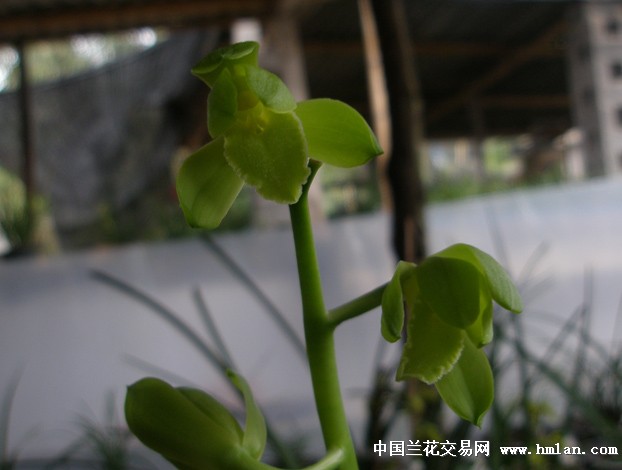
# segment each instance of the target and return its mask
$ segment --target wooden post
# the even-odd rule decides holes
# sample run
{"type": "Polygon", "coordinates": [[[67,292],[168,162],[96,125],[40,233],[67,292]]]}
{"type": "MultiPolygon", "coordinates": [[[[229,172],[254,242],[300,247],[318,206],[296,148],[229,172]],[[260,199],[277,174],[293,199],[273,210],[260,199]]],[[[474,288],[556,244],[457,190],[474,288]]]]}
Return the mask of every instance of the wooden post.
{"type": "Polygon", "coordinates": [[[403,0],[373,0],[372,5],[378,30],[384,65],[391,119],[391,154],[387,169],[392,197],[394,217],[393,224],[393,245],[398,258],[409,261],[418,262],[424,258],[426,250],[423,208],[424,204],[424,192],[420,169],[421,151],[423,143],[423,109],[418,78],[414,60],[414,53],[407,23],[407,17],[403,0]]]}
{"type": "Polygon", "coordinates": [[[19,59],[19,73],[20,79],[19,98],[20,118],[21,124],[20,129],[20,133],[22,149],[22,158],[21,177],[25,186],[26,208],[26,216],[28,217],[31,233],[33,228],[33,200],[36,189],[34,170],[34,153],[32,121],[32,108],[31,89],[29,79],[28,66],[26,54],[26,48],[24,42],[20,42],[15,45],[19,59]]]}
{"type": "Polygon", "coordinates": [[[367,87],[372,127],[385,154],[378,156],[374,161],[381,198],[382,207],[390,210],[392,206],[390,187],[387,177],[387,169],[388,159],[391,154],[391,127],[388,96],[378,32],[370,0],[358,0],[359,18],[362,34],[362,38],[366,68],[367,87]]]}
{"type": "MultiPolygon", "coordinates": [[[[403,0],[371,0],[378,30],[383,58],[388,95],[391,120],[391,153],[388,165],[388,176],[393,205],[393,246],[398,259],[419,263],[424,259],[426,253],[424,207],[424,191],[420,168],[424,135],[423,108],[413,49],[403,0]]],[[[406,385],[406,395],[425,401],[425,408],[421,411],[411,411],[410,418],[414,439],[425,435],[425,430],[419,430],[419,424],[427,419],[427,415],[436,415],[439,401],[437,397],[428,398],[427,386],[416,380],[409,380],[406,385]]],[[[372,468],[379,468],[372,462],[372,468]]]]}

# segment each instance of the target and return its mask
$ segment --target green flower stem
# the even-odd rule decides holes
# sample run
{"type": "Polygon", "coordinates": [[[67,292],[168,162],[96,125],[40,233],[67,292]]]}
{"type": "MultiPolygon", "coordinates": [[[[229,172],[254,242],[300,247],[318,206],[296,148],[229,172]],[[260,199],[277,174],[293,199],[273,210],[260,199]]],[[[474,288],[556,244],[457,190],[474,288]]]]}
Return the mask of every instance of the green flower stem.
{"type": "Polygon", "coordinates": [[[383,295],[388,283],[386,283],[344,304],[329,311],[329,321],[333,329],[343,322],[361,315],[368,312],[381,305],[383,295]]]}
{"type": "Polygon", "coordinates": [[[302,195],[297,203],[290,205],[290,214],[292,225],[301,291],[306,345],[315,400],[326,448],[329,452],[340,448],[343,452],[343,460],[339,470],[357,470],[358,466],[355,452],[349,430],[341,395],[336,360],[332,324],[329,320],[324,302],[319,268],[315,248],[308,204],[308,189],[319,166],[311,162],[312,173],[304,187],[302,195]]]}

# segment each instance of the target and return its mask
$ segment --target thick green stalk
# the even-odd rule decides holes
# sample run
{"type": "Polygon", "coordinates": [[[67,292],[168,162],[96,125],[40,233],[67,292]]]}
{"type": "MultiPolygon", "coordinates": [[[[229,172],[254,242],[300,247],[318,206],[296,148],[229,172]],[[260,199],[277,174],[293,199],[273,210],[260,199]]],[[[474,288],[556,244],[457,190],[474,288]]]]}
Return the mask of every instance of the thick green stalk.
{"type": "Polygon", "coordinates": [[[303,311],[306,346],[316,405],[324,439],[327,450],[342,449],[344,457],[340,470],[354,470],[358,469],[355,451],[350,434],[342,400],[335,354],[333,332],[334,328],[329,320],[323,297],[320,273],[316,254],[308,205],[308,189],[318,167],[313,167],[314,171],[305,186],[301,197],[297,203],[289,207],[296,252],[303,311]]]}

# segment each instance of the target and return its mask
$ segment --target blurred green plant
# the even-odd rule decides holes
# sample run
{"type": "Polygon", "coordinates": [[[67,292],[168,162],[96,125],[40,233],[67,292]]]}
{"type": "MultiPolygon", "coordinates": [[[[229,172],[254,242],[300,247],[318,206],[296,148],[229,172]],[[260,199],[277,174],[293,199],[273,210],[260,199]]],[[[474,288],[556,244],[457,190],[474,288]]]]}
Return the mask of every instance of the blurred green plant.
{"type": "MultiPolygon", "coordinates": [[[[495,363],[497,377],[517,382],[516,398],[493,408],[490,438],[502,445],[523,445],[533,448],[537,444],[579,446],[584,450],[596,445],[622,447],[622,409],[619,405],[622,387],[622,375],[619,368],[620,352],[610,352],[592,336],[589,326],[592,315],[591,298],[586,297],[584,303],[563,322],[557,316],[549,318],[540,313],[541,321],[549,321],[561,327],[553,338],[544,338],[548,345],[544,353],[534,352],[520,319],[516,319],[512,332],[501,322],[498,328],[500,339],[495,348],[509,348],[509,355],[503,355],[498,351],[492,351],[500,356],[495,363]],[[505,376],[512,372],[518,376],[511,378],[505,376]]],[[[570,462],[562,456],[542,456],[532,455],[526,460],[535,468],[615,468],[622,464],[621,456],[601,456],[587,455],[570,462]]],[[[491,467],[520,468],[525,461],[515,457],[496,454],[491,461],[491,467]]]]}
{"type": "Polygon", "coordinates": [[[347,215],[366,213],[378,210],[381,206],[381,199],[374,165],[368,165],[351,168],[341,168],[327,165],[322,167],[319,176],[322,189],[322,198],[324,212],[328,218],[335,218],[347,215]]]}
{"type": "Polygon", "coordinates": [[[0,167],[0,228],[4,234],[10,246],[10,250],[15,253],[26,248],[32,240],[32,234],[34,226],[34,222],[27,205],[26,193],[25,188],[21,180],[0,167]]]}
{"type": "Polygon", "coordinates": [[[483,181],[479,181],[470,175],[461,176],[457,175],[452,176],[448,175],[439,175],[431,182],[426,185],[426,197],[429,202],[439,202],[463,199],[468,197],[495,192],[506,191],[517,187],[516,183],[509,181],[503,177],[492,176],[483,181]]]}
{"type": "Polygon", "coordinates": [[[507,191],[515,189],[557,184],[563,182],[566,177],[561,159],[553,161],[549,164],[527,173],[524,168],[527,164],[526,150],[523,137],[492,137],[485,139],[480,158],[453,158],[446,154],[451,152],[446,149],[442,154],[445,158],[432,158],[431,167],[426,179],[426,199],[430,202],[456,200],[478,195],[507,191]],[[478,161],[481,166],[478,172],[478,161]],[[436,159],[440,162],[435,164],[436,159]]]}
{"type": "Polygon", "coordinates": [[[132,447],[133,436],[129,430],[119,422],[115,405],[115,398],[111,392],[107,397],[105,405],[104,421],[102,424],[90,416],[78,415],[77,425],[80,435],[74,442],[70,444],[55,457],[46,463],[41,462],[41,467],[45,470],[72,467],[90,468],[104,470],[124,470],[153,468],[153,463],[135,451],[132,447]]]}
{"type": "Polygon", "coordinates": [[[0,404],[0,470],[12,470],[15,466],[17,462],[17,451],[10,452],[9,447],[9,428],[11,420],[11,413],[16,395],[18,386],[21,378],[21,371],[17,371],[8,383],[2,395],[2,400],[0,404]]]}

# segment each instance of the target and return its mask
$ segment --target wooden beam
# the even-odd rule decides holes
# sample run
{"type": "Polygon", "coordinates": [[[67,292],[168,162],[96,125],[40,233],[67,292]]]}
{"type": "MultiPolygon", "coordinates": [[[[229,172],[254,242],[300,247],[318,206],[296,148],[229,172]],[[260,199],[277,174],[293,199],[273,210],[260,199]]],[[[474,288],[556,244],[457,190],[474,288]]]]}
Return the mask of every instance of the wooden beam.
{"type": "Polygon", "coordinates": [[[180,0],[175,2],[116,3],[112,6],[108,5],[100,5],[81,8],[67,8],[31,10],[18,14],[0,16],[0,42],[7,42],[65,36],[75,34],[127,29],[150,26],[203,26],[207,24],[221,23],[243,16],[263,17],[271,14],[276,4],[276,0],[229,0],[225,2],[210,0],[180,0]]]}
{"type": "Polygon", "coordinates": [[[456,57],[496,57],[507,53],[507,47],[497,44],[491,43],[469,42],[443,42],[421,41],[416,41],[414,46],[416,55],[419,57],[425,56],[440,57],[445,57],[449,56],[456,57]]]}
{"type": "MultiPolygon", "coordinates": [[[[507,46],[493,43],[471,42],[429,41],[415,40],[413,46],[416,57],[433,57],[496,58],[503,57],[512,53],[513,49],[507,46]]],[[[328,53],[344,55],[355,54],[363,54],[363,45],[358,40],[348,40],[332,41],[318,39],[305,42],[304,49],[307,54],[324,54],[328,53]]],[[[534,57],[559,57],[563,55],[563,50],[551,43],[541,44],[539,48],[534,48],[532,52],[534,57]]]]}
{"type": "Polygon", "coordinates": [[[552,25],[534,40],[522,47],[518,48],[495,66],[482,75],[477,79],[468,84],[455,94],[433,108],[428,117],[428,123],[432,123],[436,122],[469,102],[475,95],[480,94],[490,87],[509,75],[519,67],[535,58],[543,48],[556,43],[556,39],[566,30],[566,20],[561,20],[552,25]]]}
{"type": "Polygon", "coordinates": [[[334,0],[274,0],[276,4],[275,13],[277,15],[289,16],[291,20],[298,21],[303,17],[313,12],[322,7],[324,3],[329,3],[334,0]]]}
{"type": "Polygon", "coordinates": [[[552,95],[492,95],[481,97],[480,102],[483,107],[490,108],[504,108],[527,109],[569,108],[571,104],[569,96],[564,94],[552,95]]]}
{"type": "Polygon", "coordinates": [[[330,53],[330,54],[347,55],[353,54],[360,55],[364,55],[364,47],[360,40],[342,40],[336,41],[315,39],[305,41],[303,48],[305,54],[321,54],[319,55],[330,53]]]}

